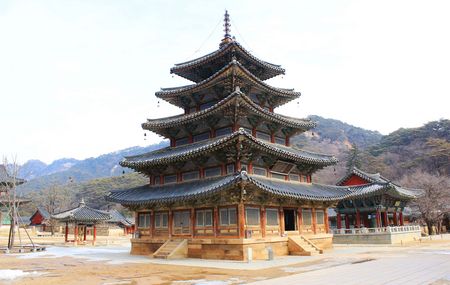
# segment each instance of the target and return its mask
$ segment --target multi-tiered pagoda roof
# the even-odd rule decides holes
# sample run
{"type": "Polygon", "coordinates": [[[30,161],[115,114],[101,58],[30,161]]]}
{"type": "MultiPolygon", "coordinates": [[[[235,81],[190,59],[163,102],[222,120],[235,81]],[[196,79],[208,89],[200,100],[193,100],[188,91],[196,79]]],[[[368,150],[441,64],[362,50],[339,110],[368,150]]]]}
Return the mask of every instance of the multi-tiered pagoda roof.
{"type": "Polygon", "coordinates": [[[335,156],[306,151],[290,145],[290,138],[313,128],[317,125],[309,119],[301,119],[275,113],[274,109],[295,99],[299,98],[301,94],[293,89],[273,87],[264,81],[286,72],[282,67],[256,58],[233,38],[226,29],[224,38],[216,51],[196,59],[178,64],[171,68],[171,72],[194,82],[189,85],[162,89],[155,93],[157,97],[183,109],[183,114],[157,119],[149,119],[142,124],[142,128],[156,133],[170,140],[170,146],[162,149],[125,158],[120,164],[149,176],[149,185],[127,190],[114,191],[109,195],[109,199],[127,205],[147,205],[193,199],[235,187],[243,181],[252,187],[274,196],[315,201],[336,201],[351,196],[380,190],[382,185],[374,186],[350,187],[329,186],[312,183],[312,175],[319,169],[337,163],[335,156]],[[212,175],[208,175],[207,169],[216,169],[212,175]]]}

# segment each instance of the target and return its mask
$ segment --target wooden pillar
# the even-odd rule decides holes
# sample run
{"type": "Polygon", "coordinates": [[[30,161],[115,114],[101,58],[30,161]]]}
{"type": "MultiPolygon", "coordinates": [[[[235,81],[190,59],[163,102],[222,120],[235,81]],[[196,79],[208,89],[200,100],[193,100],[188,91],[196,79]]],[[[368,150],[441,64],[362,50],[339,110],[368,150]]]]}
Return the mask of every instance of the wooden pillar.
{"type": "Polygon", "coordinates": [[[349,229],[350,228],[349,221],[349,214],[345,214],[345,223],[346,229],[349,229]]]}
{"type": "Polygon", "coordinates": [[[87,229],[87,225],[85,225],[84,228],[83,241],[86,241],[87,229]]]}
{"type": "Polygon", "coordinates": [[[356,225],[355,226],[356,228],[360,228],[361,222],[360,216],[360,212],[358,208],[356,211],[356,220],[355,218],[356,222],[355,220],[356,225]]]}
{"type": "Polygon", "coordinates": [[[68,232],[69,234],[68,222],[66,222],[65,225],[65,242],[68,242],[68,232]]]}
{"type": "Polygon", "coordinates": [[[92,244],[95,245],[96,241],[97,232],[96,225],[97,224],[94,224],[93,229],[93,239],[92,244]]]}
{"type": "Polygon", "coordinates": [[[262,206],[260,211],[261,219],[260,218],[261,224],[260,222],[262,237],[264,238],[266,235],[266,210],[264,206],[262,206]]]}
{"type": "Polygon", "coordinates": [[[317,224],[316,213],[316,209],[314,208],[311,209],[312,216],[313,226],[313,231],[315,235],[317,232],[317,224]]]}
{"type": "Polygon", "coordinates": [[[329,233],[329,221],[328,212],[328,208],[325,208],[324,211],[324,221],[325,229],[325,233],[329,233]]]}
{"type": "Polygon", "coordinates": [[[302,234],[303,223],[302,218],[302,208],[298,208],[297,211],[298,226],[299,234],[302,234]]]}
{"type": "Polygon", "coordinates": [[[337,228],[340,229],[342,228],[342,220],[341,215],[342,214],[338,213],[336,215],[336,220],[337,228]]]}
{"type": "Polygon", "coordinates": [[[219,234],[219,214],[218,207],[216,206],[214,207],[213,220],[213,225],[214,237],[217,237],[219,234]]]}
{"type": "Polygon", "coordinates": [[[190,218],[191,222],[191,238],[195,237],[194,236],[195,230],[195,221],[196,223],[195,216],[195,209],[193,208],[191,208],[190,218]]]}
{"type": "Polygon", "coordinates": [[[285,225],[284,212],[282,207],[279,208],[280,225],[280,234],[283,236],[285,232],[285,225]]]}
{"type": "Polygon", "coordinates": [[[398,226],[397,213],[395,210],[393,213],[393,220],[394,226],[398,226]]]}
{"type": "Polygon", "coordinates": [[[383,213],[383,222],[385,227],[389,226],[388,215],[388,213],[386,209],[383,213]]]}
{"type": "Polygon", "coordinates": [[[245,238],[245,210],[244,205],[241,201],[238,206],[238,211],[239,229],[239,238],[245,238]]]}
{"type": "Polygon", "coordinates": [[[154,210],[151,210],[150,213],[150,237],[152,238],[154,236],[155,228],[155,214],[154,210]]]}
{"type": "Polygon", "coordinates": [[[169,209],[168,216],[168,231],[169,239],[173,238],[172,237],[172,232],[173,218],[173,214],[171,209],[169,209]]]}
{"type": "Polygon", "coordinates": [[[377,228],[381,227],[381,220],[380,213],[380,209],[377,209],[376,212],[376,226],[377,228]]]}
{"type": "Polygon", "coordinates": [[[404,225],[403,214],[401,210],[399,213],[399,218],[400,226],[403,226],[404,225]]]}
{"type": "Polygon", "coordinates": [[[77,245],[78,243],[78,224],[76,223],[74,223],[74,244],[77,245]]]}

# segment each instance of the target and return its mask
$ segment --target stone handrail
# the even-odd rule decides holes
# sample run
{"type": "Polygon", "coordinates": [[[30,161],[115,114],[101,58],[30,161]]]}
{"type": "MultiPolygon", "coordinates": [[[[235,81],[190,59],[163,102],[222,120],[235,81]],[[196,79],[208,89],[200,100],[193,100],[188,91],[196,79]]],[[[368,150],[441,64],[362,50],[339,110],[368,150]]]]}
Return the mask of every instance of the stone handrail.
{"type": "Polygon", "coordinates": [[[363,227],[361,228],[339,229],[334,229],[332,230],[334,235],[355,234],[368,234],[389,233],[411,232],[421,231],[421,229],[419,225],[407,225],[405,226],[393,226],[374,228],[367,228],[363,227]]]}

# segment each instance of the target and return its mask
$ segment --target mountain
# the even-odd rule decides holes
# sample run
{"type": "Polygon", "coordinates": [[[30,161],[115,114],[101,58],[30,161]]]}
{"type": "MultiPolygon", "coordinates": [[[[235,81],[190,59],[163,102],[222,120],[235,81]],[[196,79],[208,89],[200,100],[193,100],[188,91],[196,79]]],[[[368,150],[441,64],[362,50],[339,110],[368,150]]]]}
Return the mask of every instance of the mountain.
{"type": "Polygon", "coordinates": [[[56,160],[48,166],[41,162],[35,160],[26,162],[22,167],[21,172],[22,177],[26,178],[28,182],[18,187],[19,193],[26,194],[33,191],[39,191],[55,185],[61,185],[79,183],[85,182],[96,178],[116,176],[131,172],[129,168],[122,168],[118,163],[126,156],[130,156],[142,153],[147,152],[167,146],[168,142],[163,142],[145,147],[133,147],[106,154],[94,158],[90,158],[83,160],[65,159],[56,160]]]}
{"type": "MultiPolygon", "coordinates": [[[[339,160],[338,164],[319,171],[312,177],[315,182],[330,184],[336,183],[347,171],[346,164],[350,153],[357,154],[361,168],[370,172],[379,172],[393,180],[398,180],[404,175],[416,170],[449,175],[450,139],[450,120],[443,120],[430,122],[419,128],[400,129],[386,136],[374,131],[367,130],[333,119],[329,119],[318,116],[309,116],[312,120],[317,122],[317,128],[292,138],[291,143],[306,150],[335,155],[339,160]]],[[[123,157],[151,151],[167,146],[167,142],[146,146],[148,147],[134,147],[83,160],[65,159],[58,160],[49,165],[35,160],[25,163],[21,170],[28,182],[20,186],[19,190],[25,193],[42,190],[57,185],[71,185],[71,187],[77,187],[94,179],[103,178],[102,182],[107,184],[110,177],[122,177],[123,172],[130,173],[130,169],[123,168],[118,164],[123,157]]]]}
{"type": "Polygon", "coordinates": [[[27,180],[31,180],[39,177],[49,175],[55,173],[61,172],[69,169],[80,161],[72,158],[63,158],[55,161],[48,165],[41,161],[37,160],[32,160],[28,161],[23,165],[21,167],[19,173],[19,177],[23,178],[27,180]]]}

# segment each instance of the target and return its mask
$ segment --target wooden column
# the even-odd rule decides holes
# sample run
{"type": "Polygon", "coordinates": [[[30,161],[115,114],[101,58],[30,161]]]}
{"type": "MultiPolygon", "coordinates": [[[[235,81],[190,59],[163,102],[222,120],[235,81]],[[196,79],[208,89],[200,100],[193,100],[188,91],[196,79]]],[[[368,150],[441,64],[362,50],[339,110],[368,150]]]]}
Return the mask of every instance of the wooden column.
{"type": "Polygon", "coordinates": [[[238,206],[238,211],[239,229],[239,238],[245,238],[245,210],[244,205],[241,201],[238,206]]]}
{"type": "Polygon", "coordinates": [[[329,223],[328,212],[328,208],[325,208],[324,211],[324,221],[325,229],[325,233],[329,233],[329,223]]]}
{"type": "Polygon", "coordinates": [[[213,220],[213,225],[214,237],[217,237],[219,234],[219,216],[218,207],[216,206],[214,207],[213,220]]]}
{"type": "Polygon", "coordinates": [[[195,209],[193,208],[191,208],[190,218],[191,220],[191,238],[195,237],[194,236],[195,230],[195,221],[196,223],[195,216],[195,209]]]}
{"type": "Polygon", "coordinates": [[[78,241],[78,224],[76,223],[74,223],[74,244],[77,245],[78,241]]]}
{"type": "Polygon", "coordinates": [[[302,208],[298,208],[297,211],[298,226],[299,234],[302,234],[303,221],[302,220],[302,208]]]}
{"type": "Polygon", "coordinates": [[[403,214],[401,210],[399,213],[399,218],[400,226],[403,226],[404,225],[403,214]]]}
{"type": "Polygon", "coordinates": [[[65,242],[68,242],[68,232],[69,234],[68,222],[66,222],[65,225],[65,242]]]}
{"type": "Polygon", "coordinates": [[[169,209],[168,216],[168,235],[170,240],[172,237],[172,233],[173,227],[172,229],[173,221],[173,214],[171,209],[169,209]]]}
{"type": "Polygon", "coordinates": [[[87,224],[86,226],[85,224],[84,229],[83,241],[86,241],[87,229],[87,224]]]}
{"type": "Polygon", "coordinates": [[[155,212],[156,211],[152,210],[150,212],[150,228],[149,233],[150,231],[150,237],[152,238],[154,235],[155,229],[154,231],[155,227],[155,212]]]}
{"type": "Polygon", "coordinates": [[[356,225],[355,226],[356,228],[360,228],[361,222],[360,216],[360,212],[358,208],[356,211],[356,220],[355,218],[356,222],[355,220],[356,225]]]}
{"type": "Polygon", "coordinates": [[[92,244],[95,245],[96,241],[97,232],[96,225],[97,224],[94,224],[93,229],[93,240],[92,244]]]}
{"type": "Polygon", "coordinates": [[[395,210],[393,213],[393,220],[394,226],[398,226],[397,213],[395,210]]]}
{"type": "Polygon", "coordinates": [[[316,210],[317,209],[313,208],[311,210],[312,215],[313,229],[314,234],[318,233],[317,232],[317,223],[316,214],[316,210]]]}
{"type": "Polygon", "coordinates": [[[380,209],[377,209],[376,212],[376,226],[377,228],[381,227],[381,220],[380,209]]]}
{"type": "Polygon", "coordinates": [[[341,215],[342,214],[338,213],[336,215],[336,220],[337,228],[340,229],[342,228],[342,222],[341,215]]]}
{"type": "Polygon", "coordinates": [[[261,224],[260,222],[262,237],[264,238],[266,235],[266,210],[264,206],[262,206],[260,211],[261,219],[261,224]]]}
{"type": "Polygon", "coordinates": [[[349,214],[345,214],[345,223],[346,229],[349,229],[350,228],[349,221],[349,214]]]}
{"type": "Polygon", "coordinates": [[[283,235],[284,235],[285,231],[285,227],[284,212],[282,207],[279,208],[280,225],[280,234],[283,235]]]}
{"type": "Polygon", "coordinates": [[[389,226],[388,215],[388,213],[386,209],[383,213],[384,215],[383,214],[384,225],[385,227],[389,226]]]}

